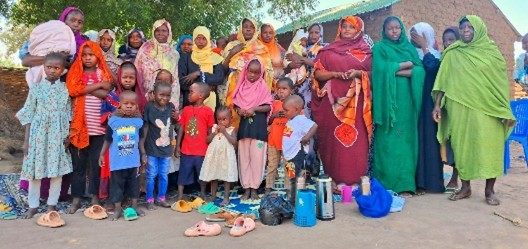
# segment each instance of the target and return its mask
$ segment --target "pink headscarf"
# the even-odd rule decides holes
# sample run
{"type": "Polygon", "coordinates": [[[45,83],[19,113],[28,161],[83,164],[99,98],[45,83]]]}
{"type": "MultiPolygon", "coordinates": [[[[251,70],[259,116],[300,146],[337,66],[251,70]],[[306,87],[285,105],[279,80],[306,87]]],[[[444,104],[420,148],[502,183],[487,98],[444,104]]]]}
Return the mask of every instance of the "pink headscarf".
{"type": "Polygon", "coordinates": [[[237,85],[233,93],[233,104],[240,108],[245,110],[267,104],[267,105],[271,105],[273,101],[273,98],[264,78],[264,74],[266,70],[263,63],[259,58],[255,57],[247,62],[242,71],[237,85]],[[254,82],[250,82],[247,77],[247,71],[250,64],[253,60],[257,60],[260,64],[261,69],[261,73],[258,79],[254,82]]]}
{"type": "MultiPolygon", "coordinates": [[[[77,51],[83,43],[89,40],[89,39],[84,36],[83,35],[81,31],[74,31],[74,34],[76,43],[77,51]]],[[[60,16],[59,20],[63,22],[67,21],[66,20],[66,18],[70,12],[74,11],[78,11],[79,12],[84,16],[84,13],[79,9],[75,7],[71,6],[72,7],[67,7],[62,13],[60,16]]]]}

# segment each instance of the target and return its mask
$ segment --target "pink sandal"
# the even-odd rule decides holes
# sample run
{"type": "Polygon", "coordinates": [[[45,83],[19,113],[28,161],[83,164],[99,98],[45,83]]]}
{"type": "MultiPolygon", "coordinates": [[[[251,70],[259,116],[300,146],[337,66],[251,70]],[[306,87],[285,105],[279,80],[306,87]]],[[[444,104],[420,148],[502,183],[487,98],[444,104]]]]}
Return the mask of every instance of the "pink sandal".
{"type": "Polygon", "coordinates": [[[233,226],[230,231],[230,235],[235,237],[239,237],[255,229],[255,224],[254,220],[250,218],[238,217],[235,221],[233,226]]]}
{"type": "Polygon", "coordinates": [[[209,225],[203,221],[201,221],[192,227],[185,230],[184,235],[188,237],[192,237],[205,236],[207,237],[216,236],[220,234],[222,230],[220,225],[216,224],[209,225]]]}

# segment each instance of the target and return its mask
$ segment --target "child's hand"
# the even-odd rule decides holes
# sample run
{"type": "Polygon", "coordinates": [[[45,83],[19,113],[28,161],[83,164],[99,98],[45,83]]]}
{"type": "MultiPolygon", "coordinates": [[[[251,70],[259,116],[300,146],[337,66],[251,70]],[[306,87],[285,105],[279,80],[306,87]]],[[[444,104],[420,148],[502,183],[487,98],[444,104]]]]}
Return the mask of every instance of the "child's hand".
{"type": "Polygon", "coordinates": [[[226,127],[222,125],[218,125],[217,129],[217,133],[220,132],[223,134],[225,134],[226,130],[226,127]]]}
{"type": "Polygon", "coordinates": [[[174,120],[178,121],[179,119],[179,113],[175,108],[172,112],[172,116],[171,116],[174,120]]]}
{"type": "Polygon", "coordinates": [[[277,112],[279,118],[280,117],[282,117],[280,118],[285,117],[285,112],[282,110],[277,112]]]}
{"type": "Polygon", "coordinates": [[[99,166],[102,167],[104,166],[104,155],[100,155],[98,162],[99,162],[99,166]]]}
{"type": "Polygon", "coordinates": [[[141,157],[141,166],[144,167],[147,165],[147,156],[146,154],[142,154],[141,157]]]}
{"type": "Polygon", "coordinates": [[[100,82],[101,89],[108,90],[106,91],[111,91],[113,88],[113,84],[109,82],[100,82]]]}
{"type": "Polygon", "coordinates": [[[29,146],[27,142],[24,142],[21,149],[23,150],[24,156],[25,157],[29,156],[28,155],[28,148],[29,146]]]}
{"type": "Polygon", "coordinates": [[[175,150],[174,154],[176,158],[180,158],[181,155],[180,148],[177,147],[175,150]]]}
{"type": "Polygon", "coordinates": [[[255,112],[253,108],[251,108],[245,111],[246,117],[254,116],[255,114],[255,112]]]}
{"type": "Polygon", "coordinates": [[[232,48],[230,52],[231,55],[234,55],[241,51],[242,51],[242,50],[244,47],[245,46],[241,43],[237,45],[232,48]]]}
{"type": "Polygon", "coordinates": [[[306,136],[302,138],[301,143],[302,145],[306,145],[309,144],[310,140],[310,138],[307,138],[306,136]]]}

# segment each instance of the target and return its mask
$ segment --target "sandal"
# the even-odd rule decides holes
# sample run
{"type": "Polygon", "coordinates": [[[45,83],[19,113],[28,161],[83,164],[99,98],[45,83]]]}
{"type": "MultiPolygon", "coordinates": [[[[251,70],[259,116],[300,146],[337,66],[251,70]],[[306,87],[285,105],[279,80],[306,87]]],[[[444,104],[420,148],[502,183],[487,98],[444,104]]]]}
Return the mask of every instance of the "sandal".
{"type": "Polygon", "coordinates": [[[192,227],[185,230],[184,235],[188,237],[192,237],[205,236],[207,237],[216,236],[220,234],[222,230],[219,224],[212,224],[210,225],[204,222],[205,221],[201,221],[192,227]]]}
{"type": "Polygon", "coordinates": [[[256,219],[256,218],[255,214],[251,214],[249,215],[240,213],[235,216],[234,215],[231,219],[227,219],[224,225],[225,227],[232,228],[234,225],[236,219],[240,217],[252,219],[254,222],[256,219]]]}
{"type": "Polygon", "coordinates": [[[16,217],[18,217],[16,213],[12,211],[8,211],[4,212],[0,212],[0,219],[5,220],[13,220],[18,218],[16,217]]]}
{"type": "Polygon", "coordinates": [[[4,204],[0,202],[0,212],[8,212],[12,210],[12,208],[8,205],[4,204]]]}
{"type": "Polygon", "coordinates": [[[220,208],[212,203],[208,203],[205,205],[203,205],[198,208],[198,212],[204,214],[215,214],[219,212],[220,210],[220,208]]]}
{"type": "Polygon", "coordinates": [[[65,225],[65,221],[61,219],[61,218],[58,212],[56,211],[51,211],[39,217],[37,221],[37,224],[41,226],[53,228],[61,227],[61,226],[65,225]]]}
{"type": "Polygon", "coordinates": [[[251,218],[238,217],[235,221],[233,226],[230,231],[230,235],[235,237],[239,237],[244,235],[249,232],[250,232],[255,229],[255,224],[254,220],[250,219],[251,218]]]}
{"type": "Polygon", "coordinates": [[[190,207],[193,209],[198,209],[202,206],[206,205],[207,204],[202,198],[198,197],[196,198],[191,202],[189,202],[190,207]]]}
{"type": "Polygon", "coordinates": [[[127,221],[131,221],[135,220],[139,218],[138,214],[134,208],[129,208],[131,207],[127,208],[126,208],[123,213],[124,219],[127,221]]]}
{"type": "Polygon", "coordinates": [[[85,216],[91,219],[97,220],[101,220],[107,218],[108,216],[104,209],[104,208],[99,205],[94,205],[84,210],[84,216],[85,216]]]}
{"type": "Polygon", "coordinates": [[[448,199],[452,201],[456,201],[469,198],[471,196],[471,192],[467,193],[469,194],[463,195],[461,195],[459,194],[460,190],[459,192],[451,194],[448,198],[448,199]]]}
{"type": "Polygon", "coordinates": [[[447,194],[453,194],[459,191],[460,190],[456,187],[446,187],[444,193],[447,194]]]}
{"type": "Polygon", "coordinates": [[[192,210],[192,208],[189,203],[183,200],[180,200],[172,204],[171,208],[172,210],[184,213],[191,212],[192,210]]]}
{"type": "Polygon", "coordinates": [[[235,215],[234,215],[231,213],[224,210],[223,210],[216,214],[213,214],[209,215],[206,217],[206,221],[213,222],[224,222],[227,220],[233,219],[234,220],[235,215]]]}
{"type": "Polygon", "coordinates": [[[487,204],[492,206],[496,206],[500,205],[500,202],[498,198],[497,200],[497,198],[493,196],[494,197],[486,197],[485,200],[487,204]]]}

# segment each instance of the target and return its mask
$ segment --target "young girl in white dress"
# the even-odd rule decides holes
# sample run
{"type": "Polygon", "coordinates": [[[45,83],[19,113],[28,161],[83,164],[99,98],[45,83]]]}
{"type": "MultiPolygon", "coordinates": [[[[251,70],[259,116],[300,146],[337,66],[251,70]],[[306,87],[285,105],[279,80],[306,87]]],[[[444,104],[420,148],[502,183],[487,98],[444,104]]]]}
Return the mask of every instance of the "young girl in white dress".
{"type": "Polygon", "coordinates": [[[237,160],[235,150],[236,145],[237,147],[237,132],[234,127],[231,126],[232,116],[230,109],[225,106],[219,106],[216,111],[216,118],[218,124],[213,127],[213,133],[215,134],[211,139],[207,141],[209,144],[202,167],[199,179],[206,182],[211,182],[212,190],[212,197],[216,199],[216,195],[218,186],[218,181],[224,181],[224,198],[220,205],[223,206],[229,204],[229,199],[231,184],[234,182],[238,181],[238,177],[237,160]]]}

